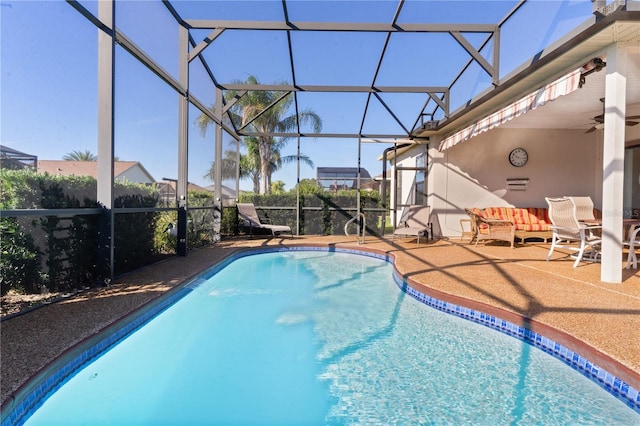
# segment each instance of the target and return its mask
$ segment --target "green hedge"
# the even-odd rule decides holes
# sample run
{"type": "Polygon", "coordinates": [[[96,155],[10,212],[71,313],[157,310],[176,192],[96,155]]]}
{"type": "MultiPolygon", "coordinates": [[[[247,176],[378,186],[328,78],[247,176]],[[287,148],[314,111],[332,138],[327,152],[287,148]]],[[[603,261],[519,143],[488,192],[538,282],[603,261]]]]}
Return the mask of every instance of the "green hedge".
{"type": "MultiPolygon", "coordinates": [[[[189,205],[187,229],[187,245],[189,249],[202,247],[214,243],[214,206],[215,200],[214,193],[188,190],[188,195],[189,205]],[[195,207],[208,207],[211,209],[198,209],[195,207]]],[[[154,240],[154,246],[156,251],[160,253],[175,253],[177,248],[177,239],[169,234],[169,229],[177,226],[177,212],[172,211],[168,212],[163,212],[158,215],[154,240]]],[[[231,233],[234,231],[225,222],[225,213],[223,210],[222,232],[231,233]],[[230,229],[225,230],[225,226],[230,229]]]]}
{"type": "MultiPolygon", "coordinates": [[[[98,273],[98,230],[101,215],[60,216],[0,218],[0,289],[3,295],[11,288],[24,292],[63,291],[95,284],[98,273]]],[[[53,176],[26,170],[1,170],[0,171],[0,209],[37,209],[95,208],[99,206],[96,200],[97,181],[92,177],[53,176]]],[[[177,221],[176,211],[155,213],[117,213],[114,220],[114,273],[118,275],[144,266],[176,252],[176,240],[167,229],[177,221]]],[[[346,222],[355,214],[357,192],[353,190],[333,193],[316,190],[300,196],[301,214],[299,218],[301,234],[312,235],[342,234],[346,222]]],[[[286,194],[272,195],[242,194],[239,201],[255,203],[262,220],[274,224],[286,224],[295,230],[297,200],[294,191],[286,194]],[[288,209],[260,209],[261,206],[288,207],[288,209]]],[[[114,206],[118,208],[159,207],[159,195],[154,188],[138,184],[115,183],[114,188],[114,206]]],[[[194,248],[214,243],[214,209],[189,209],[187,248],[194,248]]],[[[221,233],[230,234],[236,232],[237,216],[235,207],[225,207],[222,212],[221,233]]],[[[189,207],[214,207],[214,194],[189,191],[189,207]]],[[[377,192],[361,191],[361,209],[380,206],[380,198],[377,192]]],[[[366,212],[369,234],[378,234],[378,212],[366,212]]]]}
{"type": "MultiPolygon", "coordinates": [[[[96,277],[99,215],[63,216],[56,216],[5,218],[0,219],[2,234],[0,240],[0,269],[2,273],[2,295],[11,288],[26,292],[39,292],[45,288],[51,291],[65,291],[94,284],[96,277]]],[[[1,209],[37,209],[94,208],[99,206],[95,198],[97,184],[95,178],[72,176],[53,176],[26,170],[0,170],[0,183],[2,187],[0,205],[1,209]]],[[[117,274],[137,268],[157,259],[158,252],[154,247],[157,213],[133,213],[115,215],[114,267],[117,274]]],[[[114,207],[156,207],[160,195],[152,188],[144,185],[115,183],[114,188],[114,207]]]]}
{"type": "MultiPolygon", "coordinates": [[[[347,221],[353,217],[357,211],[357,190],[347,190],[336,193],[324,192],[300,195],[300,205],[301,209],[300,222],[300,235],[339,235],[344,233],[344,227],[347,221]]],[[[262,195],[250,193],[240,195],[240,202],[249,202],[255,205],[261,220],[269,221],[274,224],[286,224],[295,230],[296,222],[296,193],[277,195],[262,195]],[[292,209],[261,209],[261,207],[288,207],[292,209]]],[[[380,194],[375,191],[361,191],[360,208],[365,214],[368,234],[380,235],[381,231],[378,227],[378,217],[381,213],[364,211],[365,209],[378,208],[381,204],[380,194]]],[[[350,232],[356,233],[355,225],[350,232]]]]}
{"type": "MultiPolygon", "coordinates": [[[[116,214],[114,218],[114,272],[116,276],[133,270],[154,262],[160,259],[154,245],[156,229],[156,224],[159,215],[155,212],[147,213],[124,213],[116,214]]],[[[153,207],[158,206],[159,195],[149,187],[138,188],[142,193],[122,195],[114,199],[114,207],[120,208],[153,207]]],[[[89,243],[86,249],[95,251],[99,241],[93,241],[93,247],[89,243]]]]}
{"type": "Polygon", "coordinates": [[[40,292],[45,279],[40,271],[41,254],[35,245],[30,235],[26,234],[18,222],[15,218],[1,218],[0,223],[0,294],[5,295],[12,287],[21,292],[34,293],[40,292]]]}

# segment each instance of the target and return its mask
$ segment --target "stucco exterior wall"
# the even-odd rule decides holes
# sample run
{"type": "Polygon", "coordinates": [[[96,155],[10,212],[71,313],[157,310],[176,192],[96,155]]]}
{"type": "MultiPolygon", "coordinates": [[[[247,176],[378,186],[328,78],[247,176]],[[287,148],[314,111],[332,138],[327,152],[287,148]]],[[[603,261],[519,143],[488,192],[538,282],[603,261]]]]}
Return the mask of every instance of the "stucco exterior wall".
{"type": "Polygon", "coordinates": [[[432,219],[435,236],[459,237],[461,230],[460,219],[467,218],[464,208],[498,206],[535,207],[547,207],[545,196],[591,196],[597,208],[601,205],[602,179],[602,132],[585,133],[581,130],[539,129],[518,129],[498,128],[464,142],[442,153],[437,151],[437,142],[430,147],[429,203],[432,207],[432,219]],[[520,147],[527,150],[529,157],[528,161],[523,167],[513,167],[507,159],[512,149],[520,147]],[[526,190],[512,190],[507,188],[507,178],[527,178],[529,182],[526,190]]]}

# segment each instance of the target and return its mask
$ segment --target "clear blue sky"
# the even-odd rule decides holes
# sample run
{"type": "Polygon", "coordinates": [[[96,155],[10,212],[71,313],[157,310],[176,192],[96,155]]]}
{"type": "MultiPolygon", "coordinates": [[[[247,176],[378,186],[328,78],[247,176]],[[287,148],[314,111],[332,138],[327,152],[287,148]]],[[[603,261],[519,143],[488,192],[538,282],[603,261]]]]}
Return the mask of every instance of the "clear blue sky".
{"type": "MultiPolygon", "coordinates": [[[[0,48],[1,90],[0,142],[12,148],[52,161],[74,150],[97,152],[97,29],[64,1],[0,1],[1,44],[0,48]]],[[[156,180],[177,177],[177,94],[118,46],[116,55],[116,155],[122,160],[140,161],[156,180]]],[[[386,35],[380,34],[309,32],[292,34],[297,84],[370,85],[386,35]]],[[[448,85],[467,57],[461,47],[447,34],[394,34],[376,81],[377,85],[448,85]]],[[[591,0],[569,1],[533,0],[526,5],[502,30],[500,74],[504,76],[528,59],[591,16],[591,0]]],[[[254,75],[263,83],[292,81],[285,32],[237,32],[227,31],[204,52],[217,80],[224,83],[254,75]]],[[[159,0],[117,2],[117,27],[171,74],[177,77],[178,27],[159,0]]],[[[399,23],[495,23],[517,3],[513,1],[419,1],[406,1],[399,23]]],[[[291,21],[390,22],[398,3],[394,1],[288,1],[291,21]]],[[[358,133],[367,95],[299,93],[299,107],[313,109],[323,120],[325,133],[358,133]]],[[[281,1],[174,1],[175,7],[184,18],[282,20],[281,1]]],[[[302,150],[318,166],[357,167],[357,140],[302,139],[302,150]]],[[[213,159],[213,127],[203,139],[194,123],[200,111],[190,108],[189,181],[202,185],[212,184],[203,177],[213,159]]],[[[452,93],[453,110],[491,84],[488,76],[473,65],[452,93]]],[[[425,95],[382,95],[384,101],[392,108],[410,129],[425,101],[425,95]]],[[[401,133],[401,128],[377,101],[371,103],[363,131],[373,133],[401,133]]],[[[214,103],[214,92],[201,67],[194,61],[190,68],[191,92],[208,106],[214,103]]],[[[388,144],[363,144],[361,165],[373,175],[381,174],[382,164],[377,159],[388,144]]],[[[284,180],[288,190],[295,185],[296,167],[293,163],[275,174],[273,180],[284,180]]],[[[315,178],[315,169],[301,165],[301,178],[315,178]]],[[[470,42],[478,47],[486,35],[466,34],[470,42]]],[[[97,1],[80,1],[88,9],[97,15],[97,1]]],[[[209,29],[191,32],[197,42],[210,33],[209,29]]],[[[289,143],[284,155],[296,155],[296,140],[289,143]]],[[[231,147],[233,139],[225,134],[226,147],[231,147]]],[[[250,181],[240,182],[243,189],[251,189],[250,181]]],[[[481,52],[490,58],[490,48],[481,52]]]]}

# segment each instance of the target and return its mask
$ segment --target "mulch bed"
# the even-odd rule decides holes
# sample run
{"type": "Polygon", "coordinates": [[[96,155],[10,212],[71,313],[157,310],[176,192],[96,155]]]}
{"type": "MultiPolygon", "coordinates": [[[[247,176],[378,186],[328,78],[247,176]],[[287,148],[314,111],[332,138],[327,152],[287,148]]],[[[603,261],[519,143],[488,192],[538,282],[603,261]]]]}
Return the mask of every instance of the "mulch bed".
{"type": "Polygon", "coordinates": [[[54,292],[49,292],[41,294],[22,294],[18,293],[11,289],[6,295],[0,297],[0,318],[4,319],[6,317],[13,316],[51,302],[57,300],[68,293],[54,292]]]}

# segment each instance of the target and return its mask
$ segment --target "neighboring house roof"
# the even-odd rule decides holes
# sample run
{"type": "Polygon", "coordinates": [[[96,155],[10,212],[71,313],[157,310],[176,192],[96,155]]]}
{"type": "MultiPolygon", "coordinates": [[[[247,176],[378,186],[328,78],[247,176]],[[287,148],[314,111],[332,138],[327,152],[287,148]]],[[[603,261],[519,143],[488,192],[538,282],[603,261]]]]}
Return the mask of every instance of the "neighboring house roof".
{"type": "Polygon", "coordinates": [[[208,192],[210,191],[206,188],[190,182],[188,182],[187,189],[189,190],[203,192],[208,192]]]}
{"type": "MultiPolygon", "coordinates": [[[[324,188],[333,188],[334,190],[350,188],[354,189],[357,187],[358,167],[317,167],[317,180],[324,188]]],[[[365,189],[369,186],[368,183],[374,183],[368,171],[364,168],[360,168],[360,185],[361,189],[365,189]]]]}
{"type": "MultiPolygon", "coordinates": [[[[187,190],[193,191],[206,192],[212,192],[212,190],[208,187],[203,187],[193,183],[189,182],[188,181],[187,190]]],[[[174,181],[166,181],[162,182],[157,182],[161,185],[168,187],[168,189],[174,193],[175,193],[176,189],[176,182],[174,181]]]]}
{"type": "MultiPolygon", "coordinates": [[[[237,195],[235,190],[227,186],[223,185],[222,186],[222,193],[223,197],[232,198],[237,198],[237,195]]],[[[210,185],[204,188],[212,192],[214,191],[214,185],[210,185]]]]}
{"type": "MultiPolygon", "coordinates": [[[[37,165],[37,171],[41,173],[48,173],[52,175],[58,175],[67,176],[71,175],[80,176],[89,176],[97,178],[97,162],[93,161],[75,161],[53,160],[38,160],[37,165]]],[[[140,162],[132,161],[114,161],[114,179],[117,180],[126,177],[128,181],[139,183],[148,183],[155,182],[155,180],[144,167],[140,162]],[[133,171],[140,172],[145,179],[132,179],[130,176],[133,171]]]]}
{"type": "Polygon", "coordinates": [[[2,165],[2,168],[21,169],[27,167],[35,167],[37,160],[37,156],[29,154],[16,150],[5,145],[0,145],[0,161],[2,165]]]}
{"type": "MultiPolygon", "coordinates": [[[[341,179],[353,179],[357,177],[358,171],[358,167],[317,167],[317,179],[323,180],[336,178],[341,179]]],[[[360,168],[360,175],[361,179],[370,179],[371,177],[368,171],[364,168],[360,168]]]]}

